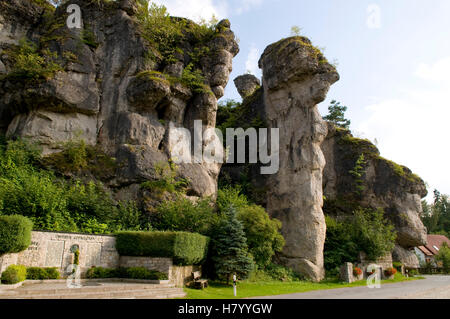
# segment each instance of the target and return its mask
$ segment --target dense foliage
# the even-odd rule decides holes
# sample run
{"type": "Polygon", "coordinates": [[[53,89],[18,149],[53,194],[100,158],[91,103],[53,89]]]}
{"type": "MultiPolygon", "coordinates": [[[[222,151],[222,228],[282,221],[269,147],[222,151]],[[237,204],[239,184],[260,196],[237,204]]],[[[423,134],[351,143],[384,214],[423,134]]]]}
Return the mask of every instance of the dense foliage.
{"type": "Polygon", "coordinates": [[[216,214],[209,198],[201,199],[196,202],[192,202],[190,199],[180,196],[173,200],[163,202],[157,209],[157,213],[152,216],[152,226],[156,229],[160,230],[183,231],[199,233],[205,235],[209,235],[212,227],[216,224],[220,218],[220,215],[216,214]]]}
{"type": "Polygon", "coordinates": [[[190,62],[183,70],[181,79],[171,79],[174,80],[179,80],[186,86],[192,89],[192,91],[198,93],[211,91],[207,87],[199,62],[205,56],[209,54],[209,47],[205,44],[215,36],[217,27],[217,21],[214,16],[210,22],[203,21],[199,24],[194,23],[186,19],[171,17],[168,12],[165,6],[161,6],[147,0],[137,0],[138,10],[136,17],[139,21],[139,25],[143,36],[149,43],[151,47],[148,53],[148,57],[151,61],[160,63],[163,65],[169,65],[179,61],[186,53],[191,57],[190,62]],[[188,41],[190,45],[188,50],[181,46],[186,44],[188,41]]]}
{"type": "Polygon", "coordinates": [[[440,264],[441,262],[442,267],[446,273],[450,273],[450,247],[446,244],[448,243],[444,242],[441,247],[438,254],[435,258],[440,264]]]}
{"type": "Polygon", "coordinates": [[[129,256],[140,256],[163,257],[173,258],[174,263],[180,265],[193,265],[200,264],[205,260],[208,250],[209,238],[199,234],[183,232],[164,232],[154,231],[152,232],[119,232],[117,235],[116,247],[120,255],[129,256]]]}
{"type": "Polygon", "coordinates": [[[22,39],[17,47],[7,50],[12,60],[13,66],[11,71],[6,76],[11,79],[15,78],[22,80],[33,80],[50,79],[58,71],[62,71],[63,69],[61,65],[57,63],[58,57],[56,53],[46,49],[39,50],[38,46],[34,43],[26,39],[22,39]]]}
{"type": "Polygon", "coordinates": [[[271,219],[263,207],[250,203],[244,195],[240,193],[240,188],[236,187],[226,187],[218,190],[217,205],[220,212],[225,212],[231,207],[235,208],[237,213],[237,218],[243,225],[248,247],[257,265],[262,268],[267,266],[272,263],[272,258],[276,252],[281,252],[285,242],[283,237],[280,232],[281,226],[281,222],[276,219],[271,219]]]}
{"type": "Polygon", "coordinates": [[[154,270],[149,270],[143,267],[133,267],[125,268],[127,267],[114,268],[92,267],[86,272],[86,277],[90,279],[116,278],[133,279],[156,280],[168,280],[168,274],[164,273],[154,270]]]}
{"type": "Polygon", "coordinates": [[[141,230],[149,229],[148,223],[134,202],[122,202],[116,203],[100,182],[82,182],[74,178],[68,180],[57,177],[54,172],[45,168],[44,164],[48,163],[47,159],[41,157],[40,152],[35,145],[22,140],[11,140],[0,144],[0,215],[23,215],[31,219],[36,230],[79,232],[98,234],[111,233],[118,230],[141,230]]]}
{"type": "Polygon", "coordinates": [[[4,284],[15,284],[23,281],[26,280],[27,270],[25,266],[21,265],[11,265],[7,267],[7,268],[1,275],[1,282],[4,284]]]}
{"type": "Polygon", "coordinates": [[[422,202],[423,211],[421,215],[421,218],[424,224],[427,228],[429,233],[434,234],[439,234],[444,235],[450,238],[450,200],[448,195],[444,195],[435,189],[434,194],[434,202],[431,204],[429,204],[425,201],[422,202]]]}
{"type": "Polygon", "coordinates": [[[246,279],[254,267],[254,262],[252,257],[248,250],[247,242],[242,224],[238,221],[236,209],[230,206],[226,214],[226,218],[222,219],[215,229],[215,230],[212,236],[212,261],[214,262],[215,272],[219,279],[229,282],[229,281],[234,274],[240,279],[246,279]]]}
{"type": "Polygon", "coordinates": [[[58,279],[60,278],[60,274],[57,268],[51,268],[31,267],[27,267],[26,272],[26,279],[31,280],[41,280],[58,279]]]}
{"type": "Polygon", "coordinates": [[[383,210],[362,209],[354,210],[354,215],[349,218],[341,220],[326,216],[327,234],[325,243],[324,256],[325,267],[329,274],[336,274],[343,263],[348,262],[355,262],[358,260],[360,251],[364,252],[369,260],[375,261],[378,258],[393,250],[395,244],[396,234],[393,225],[385,219],[383,210]]]}
{"type": "Polygon", "coordinates": [[[0,256],[7,253],[17,253],[27,249],[31,242],[31,238],[32,222],[28,218],[18,215],[12,215],[10,216],[0,216],[0,256]]]}

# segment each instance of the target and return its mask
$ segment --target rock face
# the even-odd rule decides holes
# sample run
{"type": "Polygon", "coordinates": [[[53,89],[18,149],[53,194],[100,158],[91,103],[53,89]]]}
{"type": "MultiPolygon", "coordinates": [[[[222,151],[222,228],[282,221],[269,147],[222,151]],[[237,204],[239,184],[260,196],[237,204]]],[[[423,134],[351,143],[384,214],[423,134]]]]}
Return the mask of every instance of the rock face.
{"type": "Polygon", "coordinates": [[[322,170],[326,163],[320,146],[327,133],[327,127],[319,113],[316,105],[324,100],[330,86],[338,80],[339,76],[335,69],[317,52],[308,39],[301,37],[292,37],[271,45],[267,48],[259,61],[259,65],[263,72],[264,106],[268,128],[280,128],[279,154],[280,168],[277,174],[267,176],[267,209],[269,214],[282,221],[282,232],[287,242],[279,259],[285,264],[314,280],[320,280],[324,277],[323,258],[323,250],[326,228],[322,207],[322,170]]]}
{"type": "MultiPolygon", "coordinates": [[[[40,142],[44,149],[44,155],[60,151],[60,144],[74,138],[81,138],[91,145],[96,145],[127,169],[119,170],[109,186],[116,188],[126,187],[130,189],[146,180],[155,178],[154,167],[159,162],[167,162],[170,150],[167,141],[171,126],[193,129],[193,120],[202,120],[204,128],[215,126],[217,106],[217,99],[222,96],[232,68],[232,59],[239,51],[234,35],[227,20],[220,22],[210,38],[198,40],[191,30],[196,26],[193,22],[186,20],[188,26],[171,59],[162,59],[161,54],[145,36],[136,14],[137,5],[135,0],[118,1],[99,5],[88,0],[74,0],[69,3],[80,5],[82,13],[82,29],[69,29],[66,25],[66,4],[58,7],[55,12],[31,3],[27,0],[0,0],[0,45],[3,50],[0,69],[7,73],[13,71],[14,65],[6,52],[25,35],[36,43],[40,49],[47,49],[56,54],[63,69],[50,78],[37,81],[15,80],[8,76],[0,81],[0,132],[12,136],[27,137],[40,142]],[[194,88],[181,79],[184,69],[190,64],[201,72],[205,80],[201,88],[194,88]],[[209,53],[199,55],[202,50],[209,53]]],[[[196,196],[216,195],[220,164],[180,164],[179,175],[190,180],[189,195],[196,196]]]]}
{"type": "Polygon", "coordinates": [[[242,98],[245,98],[252,95],[261,85],[261,84],[258,78],[257,78],[253,75],[249,74],[245,74],[245,75],[238,76],[238,77],[234,79],[234,83],[238,91],[242,98]]]}
{"type": "Polygon", "coordinates": [[[326,165],[324,170],[323,183],[324,194],[327,199],[324,208],[324,212],[335,215],[341,215],[351,214],[352,208],[356,206],[375,208],[383,208],[387,218],[392,221],[397,232],[397,246],[394,252],[394,261],[400,261],[412,265],[418,265],[417,257],[409,251],[413,247],[425,244],[427,231],[420,219],[419,215],[422,210],[421,199],[427,195],[425,182],[407,168],[380,157],[378,149],[370,141],[356,138],[351,135],[349,131],[340,129],[329,123],[328,128],[328,134],[322,145],[322,149],[326,160],[326,165]],[[355,194],[355,178],[348,172],[353,169],[358,158],[363,153],[366,163],[362,180],[363,191],[359,194],[355,194]]]}

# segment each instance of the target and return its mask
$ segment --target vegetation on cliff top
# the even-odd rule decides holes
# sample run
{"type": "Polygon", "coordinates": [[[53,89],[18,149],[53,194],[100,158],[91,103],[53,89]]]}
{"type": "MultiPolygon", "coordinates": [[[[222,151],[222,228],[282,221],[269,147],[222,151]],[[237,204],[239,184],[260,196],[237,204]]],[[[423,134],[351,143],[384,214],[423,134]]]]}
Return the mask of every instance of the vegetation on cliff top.
{"type": "Polygon", "coordinates": [[[347,110],[347,106],[344,106],[335,100],[332,100],[331,103],[328,108],[329,114],[323,117],[324,120],[334,124],[337,127],[344,129],[349,129],[351,122],[350,120],[345,118],[345,113],[347,110]]]}
{"type": "Polygon", "coordinates": [[[202,71],[201,63],[202,58],[211,54],[207,43],[220,31],[217,25],[217,20],[213,17],[210,22],[203,21],[202,23],[197,24],[187,19],[171,17],[165,6],[159,6],[146,0],[139,0],[137,18],[139,22],[139,27],[143,36],[156,51],[150,49],[148,58],[165,66],[181,61],[185,63],[182,75],[181,82],[195,92],[199,93],[208,91],[206,88],[206,83],[202,71]],[[189,56],[189,62],[185,62],[186,54],[189,56]]]}

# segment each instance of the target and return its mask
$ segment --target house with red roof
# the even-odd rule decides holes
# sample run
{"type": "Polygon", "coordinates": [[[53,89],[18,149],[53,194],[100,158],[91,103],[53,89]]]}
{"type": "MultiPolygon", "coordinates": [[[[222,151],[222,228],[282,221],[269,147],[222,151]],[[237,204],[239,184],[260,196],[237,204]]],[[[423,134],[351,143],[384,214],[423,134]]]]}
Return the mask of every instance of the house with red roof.
{"type": "Polygon", "coordinates": [[[421,265],[430,262],[436,266],[435,257],[439,252],[440,248],[442,247],[443,243],[447,243],[450,248],[450,239],[443,235],[427,235],[427,245],[423,246],[415,247],[415,251],[421,265]]]}

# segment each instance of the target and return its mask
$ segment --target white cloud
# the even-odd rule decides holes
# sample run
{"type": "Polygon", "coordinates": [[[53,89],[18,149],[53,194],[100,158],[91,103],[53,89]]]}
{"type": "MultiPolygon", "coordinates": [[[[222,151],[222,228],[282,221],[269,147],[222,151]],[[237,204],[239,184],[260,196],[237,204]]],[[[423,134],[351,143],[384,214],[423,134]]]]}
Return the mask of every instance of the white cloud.
{"type": "Polygon", "coordinates": [[[443,193],[450,193],[450,176],[448,168],[450,156],[449,140],[450,98],[449,100],[450,84],[448,77],[450,70],[450,56],[431,64],[420,64],[413,74],[422,81],[420,89],[412,89],[400,90],[396,98],[380,101],[365,108],[370,115],[367,120],[362,122],[356,129],[365,132],[367,137],[371,139],[377,138],[382,156],[393,160],[410,168],[424,179],[430,186],[429,190],[430,194],[435,187],[443,193]]]}
{"type": "Polygon", "coordinates": [[[250,10],[254,7],[258,6],[262,4],[263,0],[242,0],[238,2],[239,4],[240,5],[236,7],[235,11],[238,15],[246,12],[250,10]]]}
{"type": "Polygon", "coordinates": [[[258,61],[260,57],[260,53],[258,49],[254,44],[252,44],[245,64],[246,72],[249,72],[254,75],[258,75],[260,72],[260,70],[258,66],[258,61]]]}
{"type": "Polygon", "coordinates": [[[415,75],[424,80],[428,80],[434,84],[438,84],[450,86],[450,78],[448,73],[450,69],[450,57],[448,57],[438,61],[432,65],[424,64],[420,64],[416,71],[415,75]]]}
{"type": "Polygon", "coordinates": [[[211,19],[213,15],[220,19],[225,18],[228,13],[228,6],[227,2],[223,1],[219,1],[215,2],[212,0],[155,0],[154,2],[160,5],[164,5],[169,11],[170,15],[175,16],[186,17],[196,21],[203,19],[207,21],[211,19]]]}

